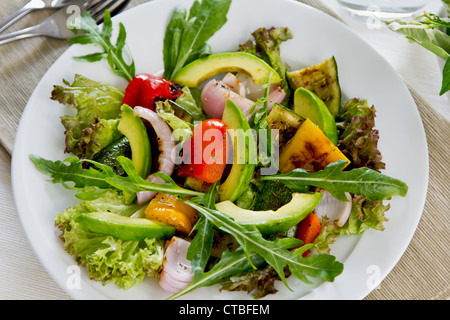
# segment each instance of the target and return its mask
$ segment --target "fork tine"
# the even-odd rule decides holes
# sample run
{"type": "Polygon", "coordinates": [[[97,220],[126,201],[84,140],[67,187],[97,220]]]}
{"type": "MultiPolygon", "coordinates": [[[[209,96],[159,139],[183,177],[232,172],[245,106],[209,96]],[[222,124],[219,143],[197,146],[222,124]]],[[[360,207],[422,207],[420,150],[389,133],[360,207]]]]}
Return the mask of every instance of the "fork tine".
{"type": "Polygon", "coordinates": [[[121,11],[127,6],[130,1],[128,0],[93,0],[86,9],[90,14],[97,24],[102,23],[104,16],[104,12],[107,8],[110,12],[111,16],[115,15],[121,11]]]}
{"type": "Polygon", "coordinates": [[[130,0],[120,0],[118,1],[116,0],[103,10],[93,17],[97,24],[99,24],[103,22],[104,14],[104,10],[107,9],[111,12],[110,13],[111,17],[115,16],[123,10],[129,4],[130,0]]]}
{"type": "Polygon", "coordinates": [[[95,20],[95,17],[104,12],[104,10],[108,8],[112,3],[113,2],[117,1],[115,0],[92,0],[94,1],[90,2],[86,9],[95,20]]]}

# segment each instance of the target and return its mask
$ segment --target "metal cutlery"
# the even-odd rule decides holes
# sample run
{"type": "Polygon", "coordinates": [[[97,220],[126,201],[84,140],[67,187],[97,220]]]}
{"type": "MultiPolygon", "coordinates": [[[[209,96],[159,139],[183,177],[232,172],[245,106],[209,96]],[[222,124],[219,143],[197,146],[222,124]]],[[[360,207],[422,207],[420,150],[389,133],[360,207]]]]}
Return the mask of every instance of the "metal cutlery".
{"type": "Polygon", "coordinates": [[[28,3],[16,12],[2,21],[0,23],[0,33],[6,29],[14,23],[26,15],[33,11],[43,9],[58,9],[63,7],[68,4],[75,2],[77,2],[73,0],[30,0],[28,3]]]}
{"type": "Polygon", "coordinates": [[[88,2],[84,0],[71,1],[41,23],[35,26],[30,27],[4,35],[0,35],[0,45],[13,41],[25,38],[40,36],[45,36],[60,39],[66,39],[74,35],[72,31],[67,26],[68,22],[73,19],[74,15],[79,14],[84,10],[88,11],[93,18],[98,24],[102,22],[104,10],[108,9],[112,17],[122,11],[128,4],[131,0],[95,0],[88,2]]]}

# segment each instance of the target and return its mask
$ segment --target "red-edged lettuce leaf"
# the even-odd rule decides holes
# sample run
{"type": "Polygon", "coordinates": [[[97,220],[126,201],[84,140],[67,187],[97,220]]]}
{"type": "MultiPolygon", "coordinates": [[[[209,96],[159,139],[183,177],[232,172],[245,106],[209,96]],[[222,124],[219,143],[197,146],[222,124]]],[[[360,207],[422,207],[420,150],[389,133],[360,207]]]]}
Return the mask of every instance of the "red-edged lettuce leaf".
{"type": "Polygon", "coordinates": [[[385,168],[385,164],[382,160],[381,152],[378,149],[379,134],[378,130],[374,128],[375,124],[376,110],[374,106],[369,106],[367,100],[361,100],[356,98],[350,100],[344,104],[336,120],[338,124],[339,135],[338,140],[338,148],[348,157],[351,162],[347,169],[366,167],[374,170],[379,171],[385,168]]]}

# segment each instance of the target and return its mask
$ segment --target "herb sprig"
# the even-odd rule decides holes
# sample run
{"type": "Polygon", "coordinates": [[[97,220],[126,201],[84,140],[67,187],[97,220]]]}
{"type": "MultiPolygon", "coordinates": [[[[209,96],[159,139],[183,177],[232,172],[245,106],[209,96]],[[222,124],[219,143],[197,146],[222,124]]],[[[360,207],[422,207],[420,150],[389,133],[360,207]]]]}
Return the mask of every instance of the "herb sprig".
{"type": "Polygon", "coordinates": [[[77,33],[76,28],[83,30],[85,33],[77,35],[68,39],[68,42],[75,44],[80,44],[84,45],[89,44],[98,44],[104,51],[81,56],[74,57],[74,60],[86,62],[96,62],[106,58],[113,72],[129,81],[131,81],[135,75],[135,66],[133,58],[130,63],[126,62],[123,56],[123,52],[126,42],[126,30],[122,23],[119,24],[119,31],[115,45],[111,44],[112,30],[113,32],[111,16],[109,11],[105,9],[102,29],[100,29],[93,18],[85,10],[82,15],[72,20],[72,25],[77,27],[73,29],[75,34],[77,33]]]}
{"type": "Polygon", "coordinates": [[[339,160],[329,165],[323,170],[312,172],[299,168],[287,173],[261,177],[261,180],[275,180],[284,184],[294,192],[303,190],[303,186],[312,186],[326,189],[337,199],[344,201],[348,201],[345,195],[346,192],[364,196],[371,200],[390,200],[394,195],[406,196],[408,189],[407,184],[397,179],[382,174],[374,170],[363,167],[347,171],[343,171],[347,161],[339,160]]]}
{"type": "Polygon", "coordinates": [[[442,86],[439,94],[442,95],[450,90],[450,35],[448,34],[448,30],[450,30],[450,22],[448,19],[444,19],[433,13],[424,12],[424,14],[413,19],[400,19],[389,21],[384,21],[390,29],[404,36],[409,40],[414,41],[439,57],[446,61],[443,70],[442,86]],[[442,28],[447,30],[447,32],[439,30],[442,28]]]}

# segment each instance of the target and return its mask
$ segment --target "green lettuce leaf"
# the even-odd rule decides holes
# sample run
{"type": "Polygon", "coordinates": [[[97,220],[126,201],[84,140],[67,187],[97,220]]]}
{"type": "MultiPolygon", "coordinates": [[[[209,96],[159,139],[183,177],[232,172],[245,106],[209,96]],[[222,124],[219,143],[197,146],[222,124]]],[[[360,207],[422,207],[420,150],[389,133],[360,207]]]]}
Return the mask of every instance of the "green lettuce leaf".
{"type": "Polygon", "coordinates": [[[80,158],[85,158],[90,159],[96,153],[117,139],[121,136],[117,128],[119,123],[120,111],[124,95],[124,91],[111,85],[105,84],[88,79],[80,75],[76,75],[72,84],[64,80],[65,86],[54,86],[51,96],[51,99],[65,105],[71,105],[76,112],[76,116],[66,115],[60,118],[65,130],[66,152],[74,154],[80,158]]]}
{"type": "Polygon", "coordinates": [[[191,138],[193,132],[194,126],[192,123],[183,120],[175,115],[175,112],[168,100],[163,101],[157,101],[155,104],[156,108],[156,112],[160,118],[161,118],[170,126],[173,131],[173,139],[178,142],[183,143],[191,138]]]}
{"type": "Polygon", "coordinates": [[[186,86],[182,88],[183,93],[175,101],[176,105],[186,112],[191,116],[193,121],[202,121],[206,119],[206,117],[203,111],[201,103],[200,98],[195,96],[197,95],[199,96],[201,91],[195,88],[190,88],[186,86]]]}
{"type": "Polygon", "coordinates": [[[139,210],[140,206],[124,204],[122,193],[110,189],[102,197],[92,201],[83,201],[58,214],[55,219],[55,224],[61,231],[60,238],[64,243],[64,250],[74,257],[76,261],[87,268],[89,278],[106,284],[111,281],[121,288],[128,289],[140,282],[147,276],[156,277],[163,260],[163,241],[152,239],[146,239],[142,241],[124,241],[113,237],[91,232],[84,228],[72,218],[77,214],[83,212],[94,212],[100,210],[107,210],[119,214],[130,216],[139,210]]]}

